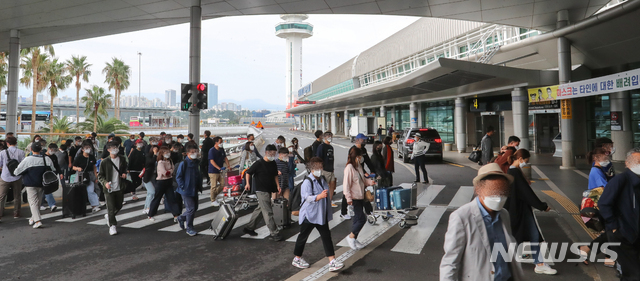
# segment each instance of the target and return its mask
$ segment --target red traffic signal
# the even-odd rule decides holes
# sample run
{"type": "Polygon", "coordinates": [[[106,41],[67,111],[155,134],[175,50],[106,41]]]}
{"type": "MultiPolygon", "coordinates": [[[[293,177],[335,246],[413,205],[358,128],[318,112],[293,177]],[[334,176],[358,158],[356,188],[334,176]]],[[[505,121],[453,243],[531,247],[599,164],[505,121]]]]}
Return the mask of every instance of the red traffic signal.
{"type": "Polygon", "coordinates": [[[200,91],[205,91],[206,87],[206,85],[201,83],[197,85],[197,90],[200,91]]]}

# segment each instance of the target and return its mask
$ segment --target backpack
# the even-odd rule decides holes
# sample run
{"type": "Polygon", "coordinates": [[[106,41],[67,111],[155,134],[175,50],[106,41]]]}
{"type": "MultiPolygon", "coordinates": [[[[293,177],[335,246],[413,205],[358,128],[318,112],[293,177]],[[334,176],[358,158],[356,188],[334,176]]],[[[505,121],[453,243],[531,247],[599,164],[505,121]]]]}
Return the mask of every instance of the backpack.
{"type": "Polygon", "coordinates": [[[311,145],[307,147],[303,150],[304,158],[305,162],[309,162],[310,160],[313,156],[313,149],[312,145],[311,145]]]}
{"type": "Polygon", "coordinates": [[[19,164],[20,163],[16,160],[18,159],[13,159],[9,156],[8,149],[6,149],[5,152],[8,160],[6,164],[7,167],[10,174],[10,175],[15,176],[14,172],[18,166],[19,164]]]}

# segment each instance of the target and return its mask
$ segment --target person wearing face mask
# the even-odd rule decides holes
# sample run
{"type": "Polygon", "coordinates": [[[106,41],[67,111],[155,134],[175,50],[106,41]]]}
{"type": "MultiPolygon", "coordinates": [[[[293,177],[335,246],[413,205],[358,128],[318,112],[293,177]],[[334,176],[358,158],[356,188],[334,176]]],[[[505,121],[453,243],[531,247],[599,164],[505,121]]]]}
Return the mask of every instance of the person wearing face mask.
{"type": "Polygon", "coordinates": [[[480,280],[498,280],[502,281],[511,280],[515,281],[524,280],[522,268],[515,255],[509,260],[507,255],[498,254],[495,262],[491,262],[491,255],[495,245],[500,244],[505,250],[509,249],[509,245],[517,243],[511,232],[509,212],[503,208],[509,195],[510,185],[514,180],[512,176],[503,172],[497,164],[491,163],[480,168],[477,175],[473,180],[474,190],[477,195],[475,199],[459,208],[450,214],[444,244],[444,252],[439,269],[440,280],[459,280],[463,281],[480,280]]]}
{"type": "Polygon", "coordinates": [[[254,189],[258,200],[258,206],[252,213],[250,221],[242,231],[251,236],[255,236],[259,235],[255,231],[261,219],[264,219],[270,232],[270,238],[274,241],[280,241],[283,239],[280,235],[273,216],[273,212],[271,198],[272,193],[279,193],[282,191],[279,183],[278,168],[275,162],[277,151],[274,144],[266,145],[265,152],[265,157],[257,161],[246,171],[245,176],[246,183],[245,190],[250,191],[252,185],[255,185],[254,189]]]}
{"type": "Polygon", "coordinates": [[[640,280],[640,231],[640,148],[635,147],[627,153],[625,163],[627,167],[624,172],[611,179],[607,184],[598,202],[600,213],[604,219],[607,238],[610,243],[620,243],[619,246],[611,247],[611,250],[618,254],[617,262],[620,266],[622,271],[621,280],[640,280]]]}
{"type": "Polygon", "coordinates": [[[210,187],[211,191],[210,196],[212,206],[217,207],[221,206],[217,200],[217,197],[222,191],[225,184],[223,177],[222,179],[221,171],[227,168],[223,167],[223,163],[226,167],[230,167],[228,159],[225,151],[222,146],[223,141],[221,137],[214,137],[213,141],[215,146],[211,148],[207,154],[207,161],[209,162],[208,169],[208,175],[210,179],[210,187]]]}
{"type": "Polygon", "coordinates": [[[353,206],[354,211],[354,215],[352,218],[352,225],[351,232],[346,239],[350,247],[355,250],[361,249],[363,246],[357,239],[358,235],[364,226],[367,219],[364,210],[365,203],[364,199],[365,187],[375,185],[374,181],[365,177],[361,164],[364,160],[361,150],[358,148],[354,148],[349,151],[347,164],[344,171],[343,186],[343,195],[348,205],[353,206]]]}
{"type": "MultiPolygon", "coordinates": [[[[144,152],[143,153],[144,144],[141,140],[137,139],[134,148],[129,152],[128,163],[128,171],[131,177],[132,184],[135,188],[139,187],[142,183],[142,179],[140,176],[140,174],[145,167],[145,162],[146,156],[144,152]]],[[[133,201],[137,201],[138,197],[134,193],[132,199],[133,201]]]]}
{"type": "Polygon", "coordinates": [[[145,214],[148,214],[151,203],[155,196],[156,188],[157,184],[156,179],[156,169],[157,165],[156,162],[158,155],[159,148],[157,145],[153,145],[146,154],[143,178],[142,178],[147,194],[144,207],[142,212],[145,214]]]}
{"type": "Polygon", "coordinates": [[[257,153],[256,149],[253,142],[247,142],[244,147],[242,153],[241,151],[240,165],[240,169],[243,170],[248,168],[260,158],[257,153]]]}
{"type": "Polygon", "coordinates": [[[68,149],[68,169],[71,170],[73,166],[73,162],[78,152],[82,150],[82,139],[80,136],[76,136],[78,137],[75,137],[73,145],[68,149]]]}
{"type": "Polygon", "coordinates": [[[49,166],[53,171],[55,168],[52,161],[47,157],[40,155],[42,148],[38,141],[32,144],[32,151],[33,155],[27,157],[21,161],[13,173],[18,176],[22,176],[23,183],[25,187],[32,216],[29,220],[29,225],[32,225],[34,229],[42,227],[40,212],[39,207],[40,207],[44,192],[42,180],[45,172],[45,166],[49,166]]]}
{"type": "Polygon", "coordinates": [[[497,157],[494,161],[494,163],[497,163],[506,174],[509,169],[510,165],[509,160],[514,153],[519,149],[519,145],[521,141],[517,136],[509,136],[507,146],[502,154],[497,157]]]}
{"type": "MultiPolygon", "coordinates": [[[[248,134],[247,137],[247,143],[252,143],[253,146],[254,144],[254,148],[251,149],[256,155],[258,159],[263,158],[263,157],[255,147],[255,136],[252,134],[248,134]]],[[[246,148],[246,146],[243,146],[242,150],[244,151],[246,148]]],[[[242,168],[242,165],[241,166],[242,168]]]]}
{"type": "Polygon", "coordinates": [[[274,143],[274,144],[278,150],[281,148],[285,147],[286,138],[285,140],[284,136],[280,135],[280,137],[279,135],[274,143]]]}
{"type": "Polygon", "coordinates": [[[202,174],[199,170],[199,164],[197,159],[198,155],[198,148],[194,145],[188,144],[186,148],[187,156],[178,166],[176,172],[176,181],[178,186],[176,190],[181,196],[184,202],[185,208],[185,212],[177,218],[180,227],[190,236],[194,236],[198,233],[193,229],[193,221],[198,208],[198,197],[197,193],[203,191],[202,181],[202,174]]]}
{"type": "Polygon", "coordinates": [[[170,149],[173,145],[174,144],[173,139],[171,134],[166,134],[164,138],[164,141],[162,145],[170,149]]]}
{"type": "MultiPolygon", "coordinates": [[[[605,137],[600,137],[602,138],[597,138],[595,141],[595,148],[601,148],[605,150],[605,154],[609,157],[609,161],[615,152],[614,142],[610,139],[605,137]]],[[[606,166],[602,167],[603,170],[608,180],[612,179],[616,174],[613,165],[613,163],[609,162],[610,163],[606,166]]]]}
{"type": "Polygon", "coordinates": [[[184,144],[183,143],[184,139],[184,135],[180,134],[179,134],[176,139],[177,139],[176,143],[184,144]]]}
{"type": "Polygon", "coordinates": [[[116,227],[117,223],[116,216],[122,207],[124,200],[123,180],[126,179],[126,175],[127,167],[126,158],[121,154],[119,142],[109,142],[105,145],[109,153],[109,157],[104,159],[101,162],[98,176],[98,180],[102,186],[106,199],[108,212],[104,217],[109,230],[109,235],[116,235],[117,233],[116,227]]]}
{"type": "Polygon", "coordinates": [[[427,160],[425,154],[428,150],[430,146],[430,143],[421,141],[421,134],[416,132],[415,136],[415,140],[413,144],[413,151],[410,158],[414,160],[414,165],[416,178],[414,182],[419,183],[420,181],[420,170],[422,170],[424,181],[423,183],[429,183],[427,172],[425,165],[427,160]]]}
{"type": "Polygon", "coordinates": [[[392,142],[392,138],[388,136],[389,137],[385,137],[384,142],[383,140],[384,146],[382,155],[384,160],[385,165],[385,169],[388,173],[390,186],[393,186],[393,174],[395,171],[395,167],[394,154],[393,150],[391,146],[392,142]]]}
{"type": "Polygon", "coordinates": [[[300,233],[297,238],[294,251],[294,258],[291,264],[298,268],[304,269],[309,267],[309,263],[305,261],[302,257],[307,240],[313,229],[317,229],[319,233],[324,247],[325,255],[329,260],[329,271],[336,271],[341,269],[344,265],[335,259],[335,255],[329,223],[333,218],[331,204],[328,197],[329,187],[326,181],[322,180],[322,160],[317,157],[312,157],[309,162],[309,167],[312,173],[305,178],[300,190],[302,204],[299,215],[300,233]]]}
{"type": "Polygon", "coordinates": [[[211,149],[215,146],[215,142],[211,137],[211,133],[209,130],[205,130],[204,133],[205,137],[202,142],[201,149],[201,169],[203,176],[206,180],[208,185],[211,185],[211,178],[208,173],[210,164],[209,160],[209,153],[211,149]]]}
{"type": "Polygon", "coordinates": [[[285,198],[289,198],[290,190],[288,179],[291,172],[289,169],[289,152],[287,148],[282,147],[278,151],[278,157],[275,161],[278,169],[278,174],[279,184],[281,188],[282,192],[279,194],[274,193],[271,198],[275,200],[281,193],[285,198]]]}
{"type": "MultiPolygon", "coordinates": [[[[550,208],[547,203],[541,201],[532,189],[521,170],[526,165],[530,157],[529,151],[525,149],[520,149],[509,158],[510,167],[507,173],[515,179],[510,188],[509,197],[504,207],[509,211],[509,215],[513,234],[518,244],[525,242],[542,243],[544,240],[538,227],[532,207],[541,211],[548,212],[550,208]]],[[[553,275],[558,272],[546,264],[543,260],[539,245],[532,245],[531,249],[536,266],[535,273],[553,275]]]]}
{"type": "Polygon", "coordinates": [[[25,148],[25,152],[26,151],[28,155],[31,155],[31,147],[33,143],[38,142],[42,139],[40,135],[35,135],[33,138],[32,142],[25,148]]]}
{"type": "Polygon", "coordinates": [[[331,144],[333,135],[330,131],[326,131],[323,136],[324,142],[318,146],[316,156],[323,160],[323,173],[322,175],[329,184],[330,189],[329,198],[331,201],[336,187],[337,180],[334,173],[334,168],[335,150],[331,144]]]}
{"type": "Polygon", "coordinates": [[[158,142],[158,138],[156,137],[150,137],[149,140],[149,144],[146,145],[144,149],[145,154],[148,155],[149,151],[152,148],[150,147],[157,146],[159,148],[158,142]]]}
{"type": "Polygon", "coordinates": [[[91,150],[89,153],[89,154],[93,155],[93,157],[97,159],[98,153],[97,154],[97,149],[95,148],[94,143],[91,139],[85,139],[81,144],[81,149],[79,149],[76,153],[75,158],[74,156],[74,161],[85,152],[84,151],[85,146],[89,146],[91,150]]]}
{"type": "Polygon", "coordinates": [[[167,204],[174,217],[174,220],[177,221],[177,218],[180,214],[180,210],[178,206],[174,195],[172,174],[173,176],[174,166],[170,159],[171,154],[169,149],[163,147],[159,149],[157,160],[157,167],[156,169],[157,173],[156,182],[157,182],[155,195],[150,205],[149,210],[148,217],[150,221],[155,221],[154,217],[156,214],[161,200],[164,196],[167,204]]]}
{"type": "Polygon", "coordinates": [[[135,142],[136,142],[134,134],[130,134],[129,138],[128,139],[124,141],[125,154],[128,157],[131,151],[131,150],[135,149],[135,142]]]}
{"type": "Polygon", "coordinates": [[[66,144],[62,144],[57,152],[55,152],[55,157],[56,155],[58,162],[59,167],[60,165],[60,170],[63,176],[63,179],[67,179],[68,175],[68,169],[69,171],[68,164],[68,147],[66,144]]]}
{"type": "Polygon", "coordinates": [[[76,158],[73,163],[73,170],[76,171],[76,180],[81,181],[80,177],[83,179],[89,179],[87,186],[86,185],[88,199],[91,206],[93,207],[92,212],[96,212],[100,211],[100,206],[99,197],[95,191],[95,182],[97,178],[96,157],[92,154],[93,148],[92,144],[88,143],[83,143],[82,154],[77,157],[76,158]]]}
{"type": "MultiPolygon", "coordinates": [[[[50,143],[48,147],[49,148],[45,153],[45,157],[49,158],[53,162],[55,170],[53,170],[58,176],[62,180],[64,179],[64,175],[58,162],[58,158],[55,154],[58,150],[58,146],[54,143],[50,143]]],[[[44,206],[44,201],[48,204],[48,206],[52,212],[57,209],[56,202],[53,194],[45,194],[44,198],[46,199],[42,201],[44,206]]],[[[45,209],[42,205],[41,207],[41,211],[45,209]]]]}
{"type": "Polygon", "coordinates": [[[373,152],[371,157],[371,161],[374,167],[374,172],[378,175],[382,177],[379,183],[379,187],[387,187],[391,186],[391,182],[389,174],[385,168],[384,156],[383,158],[382,153],[383,147],[382,142],[376,140],[373,145],[373,152]]]}

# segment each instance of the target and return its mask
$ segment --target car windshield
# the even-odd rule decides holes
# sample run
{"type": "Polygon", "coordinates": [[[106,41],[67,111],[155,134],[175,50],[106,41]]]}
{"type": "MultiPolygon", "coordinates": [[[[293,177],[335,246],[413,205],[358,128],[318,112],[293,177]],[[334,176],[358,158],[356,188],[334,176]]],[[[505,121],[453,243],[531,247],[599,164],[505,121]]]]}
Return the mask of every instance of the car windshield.
{"type": "Polygon", "coordinates": [[[424,139],[435,139],[440,138],[440,137],[436,130],[423,130],[425,129],[421,130],[423,131],[415,130],[410,131],[409,139],[410,138],[414,138],[415,134],[419,132],[421,134],[421,138],[424,139]]]}

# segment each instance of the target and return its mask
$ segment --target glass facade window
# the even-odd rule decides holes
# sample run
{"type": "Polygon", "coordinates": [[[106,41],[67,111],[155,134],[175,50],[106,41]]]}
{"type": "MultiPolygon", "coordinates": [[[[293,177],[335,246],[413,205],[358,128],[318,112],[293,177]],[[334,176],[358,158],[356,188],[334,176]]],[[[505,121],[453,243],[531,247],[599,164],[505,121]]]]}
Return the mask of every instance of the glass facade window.
{"type": "Polygon", "coordinates": [[[424,103],[421,105],[422,111],[422,122],[421,126],[427,128],[433,128],[437,130],[441,138],[444,143],[455,143],[454,120],[454,101],[441,101],[437,102],[424,103]]]}
{"type": "Polygon", "coordinates": [[[306,30],[313,31],[313,26],[307,25],[309,24],[292,23],[290,24],[280,24],[277,26],[276,27],[276,31],[282,30],[285,29],[302,29],[306,30]]]}
{"type": "Polygon", "coordinates": [[[459,49],[459,53],[461,58],[466,57],[467,54],[465,54],[468,50],[468,46],[464,45],[466,46],[460,46],[459,49]]]}
{"type": "Polygon", "coordinates": [[[587,140],[589,149],[593,149],[595,146],[595,139],[597,138],[604,137],[611,138],[610,123],[610,108],[609,95],[603,95],[599,96],[587,97],[587,108],[587,134],[588,140],[587,140]]]}
{"type": "MultiPolygon", "coordinates": [[[[349,91],[354,89],[353,80],[350,79],[341,83],[328,88],[313,94],[307,97],[306,100],[312,101],[316,101],[333,96],[349,91]]],[[[365,83],[368,83],[367,79],[365,76],[365,83]]]]}
{"type": "Polygon", "coordinates": [[[640,90],[632,90],[631,93],[632,115],[631,128],[633,132],[634,147],[640,147],[640,90]]]}
{"type": "Polygon", "coordinates": [[[394,129],[397,131],[403,130],[406,128],[410,128],[410,117],[409,106],[407,105],[405,106],[396,106],[394,107],[395,111],[394,118],[394,129]]]}

